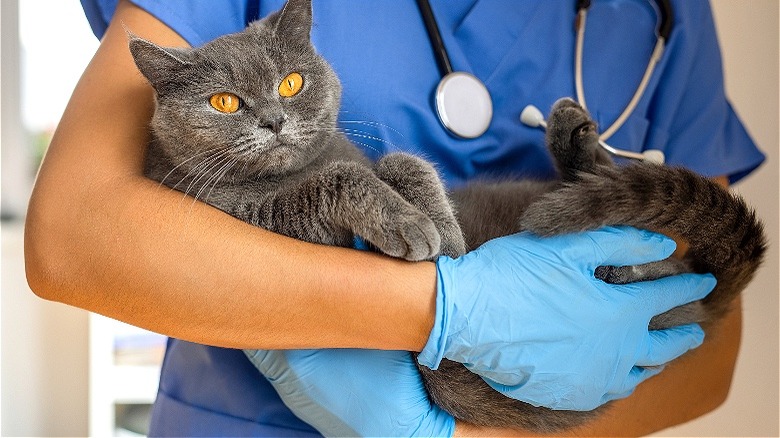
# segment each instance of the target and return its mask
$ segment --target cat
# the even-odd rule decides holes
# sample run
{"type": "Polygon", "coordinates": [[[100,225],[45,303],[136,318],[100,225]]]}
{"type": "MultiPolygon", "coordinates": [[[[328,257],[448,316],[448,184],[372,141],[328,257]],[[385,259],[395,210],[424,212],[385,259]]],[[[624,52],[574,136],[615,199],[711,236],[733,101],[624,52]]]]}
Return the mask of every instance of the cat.
{"type": "MultiPolygon", "coordinates": [[[[379,252],[409,260],[431,260],[440,255],[456,257],[494,237],[526,230],[546,236],[620,224],[670,233],[691,242],[686,257],[633,267],[600,267],[595,274],[606,282],[621,283],[652,279],[683,272],[712,272],[719,280],[715,291],[705,300],[680,307],[653,319],[651,329],[717,319],[752,277],[763,257],[765,242],[761,224],[743,200],[691,171],[651,164],[615,165],[598,144],[596,126],[586,111],[572,100],[562,99],[554,105],[549,117],[546,141],[562,179],[558,181],[475,182],[448,195],[433,165],[418,157],[402,153],[389,154],[372,163],[336,127],[342,87],[330,66],[316,53],[310,41],[312,18],[310,0],[288,0],[284,8],[238,33],[224,36],[195,49],[164,48],[131,35],[129,45],[137,66],[156,91],[156,107],[151,124],[153,133],[145,161],[145,174],[167,186],[184,191],[248,223],[309,242],[350,247],[358,236],[379,252]]],[[[436,371],[418,366],[431,399],[457,418],[477,425],[511,427],[549,433],[580,425],[609,407],[588,412],[560,411],[538,408],[503,396],[459,363],[444,360],[436,371]]]]}

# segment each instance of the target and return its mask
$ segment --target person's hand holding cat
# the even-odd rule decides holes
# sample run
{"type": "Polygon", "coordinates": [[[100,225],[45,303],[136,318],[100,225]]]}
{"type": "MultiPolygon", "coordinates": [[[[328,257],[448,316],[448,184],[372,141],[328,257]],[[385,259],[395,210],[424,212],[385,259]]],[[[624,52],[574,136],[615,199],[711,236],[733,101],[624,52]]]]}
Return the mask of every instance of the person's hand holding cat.
{"type": "Polygon", "coordinates": [[[409,352],[395,351],[341,349],[317,350],[244,350],[248,357],[269,381],[287,406],[300,418],[326,436],[452,436],[456,424],[453,417],[430,401],[417,368],[409,352]]]}
{"type": "Polygon", "coordinates": [[[460,258],[441,257],[438,261],[438,286],[436,319],[430,338],[417,361],[434,370],[443,358],[462,363],[497,390],[510,397],[538,406],[570,410],[591,410],[611,400],[628,396],[638,384],[660,371],[659,367],[701,344],[705,335],[697,323],[659,331],[648,331],[650,318],[674,307],[703,298],[715,287],[715,279],[710,275],[685,274],[652,281],[622,285],[608,284],[594,277],[595,268],[602,265],[627,266],[662,260],[671,255],[675,248],[674,241],[661,235],[626,227],[609,227],[589,232],[541,238],[526,232],[493,240],[460,258]]]}

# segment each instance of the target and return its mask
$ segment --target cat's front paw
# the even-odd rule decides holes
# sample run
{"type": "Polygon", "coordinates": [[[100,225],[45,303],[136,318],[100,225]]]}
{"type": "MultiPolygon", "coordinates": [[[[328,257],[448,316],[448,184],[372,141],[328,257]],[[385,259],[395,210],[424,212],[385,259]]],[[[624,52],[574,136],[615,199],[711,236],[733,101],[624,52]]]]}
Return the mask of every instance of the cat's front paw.
{"type": "Polygon", "coordinates": [[[443,184],[433,165],[421,158],[405,153],[394,153],[382,157],[377,163],[375,169],[377,176],[391,187],[407,201],[431,219],[438,230],[441,240],[440,254],[455,258],[466,253],[466,246],[462,232],[443,184]]]}
{"type": "Polygon", "coordinates": [[[389,214],[379,230],[372,236],[363,236],[383,253],[390,256],[412,261],[417,261],[433,259],[440,252],[441,238],[432,220],[418,210],[414,209],[410,205],[410,208],[403,208],[389,214]]]}

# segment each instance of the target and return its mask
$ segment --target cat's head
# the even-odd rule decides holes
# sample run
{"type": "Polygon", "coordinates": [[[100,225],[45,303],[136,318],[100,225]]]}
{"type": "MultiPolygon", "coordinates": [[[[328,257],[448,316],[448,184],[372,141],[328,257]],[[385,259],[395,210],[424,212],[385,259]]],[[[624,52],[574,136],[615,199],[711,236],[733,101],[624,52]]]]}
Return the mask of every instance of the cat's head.
{"type": "Polygon", "coordinates": [[[250,25],[245,31],[217,38],[201,47],[189,49],[165,48],[131,35],[130,50],[139,69],[157,91],[157,105],[152,124],[156,136],[170,159],[184,171],[200,170],[195,166],[206,166],[209,159],[214,163],[214,171],[229,165],[233,176],[242,178],[285,173],[302,168],[320,154],[326,142],[317,140],[323,134],[334,130],[339,109],[341,88],[333,69],[315,52],[310,40],[312,13],[310,0],[289,0],[282,10],[250,25]]]}

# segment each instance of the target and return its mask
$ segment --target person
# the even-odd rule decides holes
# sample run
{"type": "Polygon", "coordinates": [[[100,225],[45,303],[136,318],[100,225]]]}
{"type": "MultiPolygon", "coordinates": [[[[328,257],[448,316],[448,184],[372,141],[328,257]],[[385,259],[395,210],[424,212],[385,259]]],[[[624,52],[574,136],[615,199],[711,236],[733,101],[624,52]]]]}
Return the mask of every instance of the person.
{"type": "MultiPolygon", "coordinates": [[[[407,356],[397,357],[392,350],[423,351],[434,338],[442,316],[441,269],[432,263],[407,263],[364,252],[310,245],[250,227],[198,202],[182,208],[181,197],[142,177],[142,162],[153,105],[152,90],[136,71],[127,49],[127,29],[164,46],[199,45],[282,8],[283,0],[170,3],[156,0],[86,1],[81,2],[101,44],[72,97],[41,168],[28,213],[25,244],[28,281],[37,294],[170,335],[151,430],[152,435],[310,435],[317,431],[294,415],[238,348],[293,349],[336,347],[385,350],[376,370],[397,363],[402,371],[411,363],[407,356]]],[[[315,0],[313,40],[319,52],[334,66],[344,86],[342,127],[359,129],[357,140],[374,157],[397,148],[421,152],[437,164],[451,187],[482,176],[523,174],[541,178],[553,177],[553,167],[545,151],[541,133],[521,125],[517,116],[526,102],[548,108],[557,97],[575,95],[572,70],[574,2],[521,2],[494,0],[432,2],[454,65],[484,79],[494,98],[494,118],[488,132],[476,140],[462,141],[447,134],[437,120],[429,94],[440,78],[415,2],[391,0],[346,6],[315,0]]],[[[763,159],[724,97],[718,49],[709,8],[705,0],[674,2],[676,26],[658,70],[640,105],[610,142],[625,149],[663,149],[670,164],[684,165],[725,183],[736,181],[758,166],[763,159]]],[[[730,314],[708,332],[707,342],[644,384],[601,396],[620,397],[636,389],[631,397],[615,401],[610,414],[584,426],[582,434],[643,434],[688,420],[714,409],[726,396],[739,344],[740,310],[738,301],[730,314]]],[[[630,97],[649,57],[657,15],[647,3],[628,0],[593,4],[585,47],[586,91],[591,112],[602,125],[614,119],[630,97]]],[[[255,358],[268,372],[306,369],[306,358],[258,354],[255,358]]],[[[452,433],[452,419],[428,406],[428,418],[442,434],[452,433]]],[[[289,392],[316,412],[325,404],[293,383],[289,392]]],[[[690,278],[672,288],[702,294],[712,285],[690,278]]],[[[641,251],[636,232],[623,230],[615,245],[641,251]]],[[[692,331],[676,339],[672,350],[684,351],[701,339],[692,331]]],[[[486,293],[482,300],[512,306],[511,301],[486,293]]],[[[455,433],[486,432],[458,422],[455,433]]],[[[385,409],[366,394],[364,410],[385,409]]],[[[352,379],[342,379],[335,391],[351,391],[352,379]]],[[[376,353],[356,351],[354,357],[377,361],[376,353]]],[[[645,299],[661,286],[644,283],[645,299]]],[[[353,422],[338,416],[310,421],[353,422]]],[[[667,251],[657,238],[655,253],[667,251]]],[[[579,367],[587,362],[565,357],[579,367]]],[[[582,247],[582,239],[564,245],[582,247]]]]}

